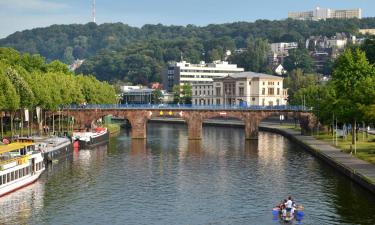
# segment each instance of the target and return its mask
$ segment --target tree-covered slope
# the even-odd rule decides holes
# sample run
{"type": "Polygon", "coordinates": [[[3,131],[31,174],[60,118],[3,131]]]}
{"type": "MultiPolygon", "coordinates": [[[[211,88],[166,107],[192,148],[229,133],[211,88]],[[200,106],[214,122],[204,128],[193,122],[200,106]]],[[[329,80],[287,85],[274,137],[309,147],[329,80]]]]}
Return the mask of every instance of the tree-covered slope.
{"type": "Polygon", "coordinates": [[[313,21],[283,20],[276,21],[260,20],[253,22],[238,22],[200,27],[192,25],[182,26],[146,25],[140,28],[129,26],[121,23],[101,24],[90,23],[82,25],[77,24],[67,25],[54,25],[44,28],[38,28],[15,33],[5,38],[0,40],[0,47],[11,47],[23,52],[34,54],[39,54],[49,61],[58,59],[70,64],[74,58],[87,59],[81,70],[93,74],[101,80],[128,80],[143,83],[152,80],[158,80],[161,68],[168,60],[179,60],[182,56],[193,63],[202,60],[210,61],[216,59],[222,59],[226,50],[247,47],[249,39],[266,39],[270,42],[304,41],[308,36],[315,35],[333,36],[338,32],[356,34],[359,28],[375,28],[375,18],[366,18],[364,19],[313,21]],[[145,74],[140,78],[138,74],[145,74]]]}

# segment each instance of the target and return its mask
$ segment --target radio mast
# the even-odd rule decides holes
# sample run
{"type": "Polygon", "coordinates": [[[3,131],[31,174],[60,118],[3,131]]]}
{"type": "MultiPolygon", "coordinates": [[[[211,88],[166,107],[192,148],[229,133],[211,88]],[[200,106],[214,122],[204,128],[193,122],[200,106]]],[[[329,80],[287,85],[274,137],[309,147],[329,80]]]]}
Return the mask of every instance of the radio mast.
{"type": "Polygon", "coordinates": [[[93,22],[96,23],[96,2],[97,1],[93,0],[92,8],[92,12],[93,22]]]}

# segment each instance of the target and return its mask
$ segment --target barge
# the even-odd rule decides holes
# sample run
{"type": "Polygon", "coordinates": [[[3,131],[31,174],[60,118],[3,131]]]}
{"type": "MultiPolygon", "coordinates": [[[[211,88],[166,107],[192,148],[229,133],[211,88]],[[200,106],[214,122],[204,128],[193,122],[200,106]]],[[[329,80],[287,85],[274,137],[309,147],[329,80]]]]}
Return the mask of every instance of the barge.
{"type": "Polygon", "coordinates": [[[74,132],[73,135],[74,146],[79,148],[80,149],[89,149],[99,145],[101,145],[109,142],[109,133],[107,129],[108,128],[96,128],[94,132],[74,132]]]}

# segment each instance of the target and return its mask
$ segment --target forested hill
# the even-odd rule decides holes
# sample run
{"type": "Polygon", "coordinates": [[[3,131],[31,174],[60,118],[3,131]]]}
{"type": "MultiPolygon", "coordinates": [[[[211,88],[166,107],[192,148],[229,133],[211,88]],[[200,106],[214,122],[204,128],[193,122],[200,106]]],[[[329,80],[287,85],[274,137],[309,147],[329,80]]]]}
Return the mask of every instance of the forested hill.
{"type": "Polygon", "coordinates": [[[75,58],[87,59],[80,71],[95,74],[100,80],[110,80],[123,79],[141,83],[152,80],[157,80],[161,69],[167,61],[180,59],[182,53],[185,59],[195,62],[202,60],[209,61],[216,58],[222,58],[225,51],[246,47],[248,38],[259,38],[266,39],[270,42],[278,42],[301,41],[312,35],[334,36],[336,32],[342,32],[355,34],[359,28],[375,28],[375,18],[366,18],[364,19],[313,21],[281,20],[279,21],[259,20],[255,22],[240,22],[199,27],[193,25],[181,26],[145,25],[141,28],[133,27],[120,23],[110,23],[98,25],[94,23],[90,23],[82,25],[75,24],[71,25],[54,25],[44,28],[38,28],[15,33],[5,38],[0,40],[0,47],[12,47],[19,51],[42,55],[48,62],[57,59],[70,64],[75,58]],[[138,74],[145,74],[139,78],[138,74]],[[140,79],[136,81],[132,78],[140,79]]]}

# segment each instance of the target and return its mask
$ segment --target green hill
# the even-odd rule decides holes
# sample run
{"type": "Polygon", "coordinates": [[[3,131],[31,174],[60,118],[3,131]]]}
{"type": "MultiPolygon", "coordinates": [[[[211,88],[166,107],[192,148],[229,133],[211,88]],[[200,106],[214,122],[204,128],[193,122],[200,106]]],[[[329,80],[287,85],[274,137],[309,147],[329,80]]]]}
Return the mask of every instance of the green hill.
{"type": "Polygon", "coordinates": [[[248,39],[253,39],[257,38],[266,39],[270,42],[288,42],[293,41],[302,42],[311,35],[333,36],[337,32],[356,34],[359,28],[375,28],[375,18],[366,18],[364,19],[313,21],[281,20],[279,21],[259,20],[255,22],[240,22],[205,26],[201,27],[192,25],[182,26],[146,25],[140,28],[130,26],[120,23],[103,24],[99,25],[94,23],[65,25],[54,25],[44,28],[38,28],[15,33],[5,38],[0,40],[0,47],[12,47],[21,52],[26,52],[43,56],[48,62],[57,59],[61,60],[66,63],[70,63],[76,58],[87,59],[78,72],[94,74],[98,79],[111,81],[116,80],[122,80],[143,83],[159,80],[161,71],[167,61],[183,58],[192,62],[203,60],[209,61],[223,58],[225,51],[246,47],[248,39]]]}

